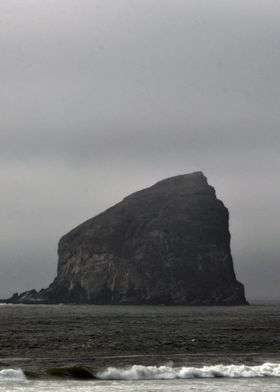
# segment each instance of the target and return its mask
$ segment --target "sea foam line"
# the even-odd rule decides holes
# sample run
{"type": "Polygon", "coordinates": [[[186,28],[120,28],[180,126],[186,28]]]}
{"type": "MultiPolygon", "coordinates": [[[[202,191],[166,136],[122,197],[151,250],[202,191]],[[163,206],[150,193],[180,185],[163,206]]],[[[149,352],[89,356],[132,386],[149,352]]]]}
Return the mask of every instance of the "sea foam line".
{"type": "Polygon", "coordinates": [[[128,368],[118,368],[110,367],[104,371],[96,373],[96,378],[111,380],[156,380],[204,378],[213,378],[217,377],[222,378],[241,378],[264,377],[280,377],[280,364],[269,363],[265,363],[258,366],[234,365],[221,365],[205,366],[200,368],[192,367],[182,367],[178,368],[166,366],[150,366],[134,365],[128,368]]]}

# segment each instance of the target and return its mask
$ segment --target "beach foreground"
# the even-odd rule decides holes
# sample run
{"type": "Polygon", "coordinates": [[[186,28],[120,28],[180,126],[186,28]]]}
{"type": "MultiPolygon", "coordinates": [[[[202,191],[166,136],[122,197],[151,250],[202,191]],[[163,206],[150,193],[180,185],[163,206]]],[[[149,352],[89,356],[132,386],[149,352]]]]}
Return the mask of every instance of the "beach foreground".
{"type": "Polygon", "coordinates": [[[231,380],[216,379],[212,380],[181,380],[163,381],[159,380],[145,381],[97,381],[93,382],[89,381],[77,381],[69,380],[64,382],[60,381],[38,381],[16,382],[5,382],[0,384],[0,392],[15,392],[13,391],[23,392],[27,391],[32,392],[54,392],[58,391],[62,392],[67,391],[87,392],[92,391],[105,392],[109,391],[114,392],[129,392],[133,391],[138,392],[146,391],[177,392],[194,392],[198,391],[205,392],[220,392],[224,391],[231,392],[272,392],[279,391],[280,384],[280,380],[276,379],[245,379],[231,380]]]}

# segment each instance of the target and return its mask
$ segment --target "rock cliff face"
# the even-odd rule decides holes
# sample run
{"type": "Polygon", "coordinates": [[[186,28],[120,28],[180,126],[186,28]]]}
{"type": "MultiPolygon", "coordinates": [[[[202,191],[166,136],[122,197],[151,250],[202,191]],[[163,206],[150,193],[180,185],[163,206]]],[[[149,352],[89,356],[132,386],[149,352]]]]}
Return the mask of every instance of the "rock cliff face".
{"type": "Polygon", "coordinates": [[[206,177],[200,172],[164,179],[151,187],[132,194],[119,203],[97,216],[85,222],[61,238],[58,249],[59,260],[56,279],[49,287],[38,292],[34,290],[19,295],[15,294],[9,301],[16,303],[82,303],[105,304],[154,304],[199,305],[233,305],[246,303],[243,285],[236,280],[230,249],[230,235],[228,227],[228,211],[220,200],[216,198],[214,188],[208,185],[206,177]]]}

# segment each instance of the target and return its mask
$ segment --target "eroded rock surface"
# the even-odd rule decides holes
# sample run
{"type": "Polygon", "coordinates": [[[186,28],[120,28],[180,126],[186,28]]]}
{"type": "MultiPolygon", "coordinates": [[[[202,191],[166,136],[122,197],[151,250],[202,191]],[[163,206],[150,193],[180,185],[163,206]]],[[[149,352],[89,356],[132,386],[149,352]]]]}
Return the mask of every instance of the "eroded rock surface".
{"type": "Polygon", "coordinates": [[[221,201],[216,198],[214,187],[208,185],[206,178],[201,171],[165,179],[146,189],[136,192],[106,211],[80,225],[61,238],[58,249],[59,258],[57,276],[49,288],[37,292],[33,290],[19,295],[15,295],[8,301],[16,303],[73,303],[122,304],[231,305],[246,303],[243,285],[236,280],[230,248],[230,235],[228,225],[229,216],[228,211],[221,201]]]}

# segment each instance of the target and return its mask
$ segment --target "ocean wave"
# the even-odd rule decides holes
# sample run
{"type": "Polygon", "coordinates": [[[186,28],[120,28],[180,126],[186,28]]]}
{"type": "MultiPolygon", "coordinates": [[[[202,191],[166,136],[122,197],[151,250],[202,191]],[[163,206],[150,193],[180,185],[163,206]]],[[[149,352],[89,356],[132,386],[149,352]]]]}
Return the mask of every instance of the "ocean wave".
{"type": "Polygon", "coordinates": [[[182,367],[178,368],[166,366],[149,366],[135,365],[128,368],[118,368],[110,367],[104,371],[96,373],[96,378],[106,380],[159,380],[182,379],[205,378],[241,378],[264,377],[280,377],[280,364],[269,363],[265,363],[262,365],[257,366],[235,365],[221,365],[205,366],[200,368],[192,367],[182,367]]]}
{"type": "Polygon", "coordinates": [[[20,369],[4,369],[0,370],[0,381],[24,381],[30,379],[39,379],[48,377],[53,378],[76,379],[123,380],[161,380],[184,379],[217,378],[246,378],[269,377],[280,377],[280,364],[272,363],[266,363],[257,366],[237,365],[217,365],[198,367],[183,367],[161,366],[151,366],[135,365],[124,368],[109,367],[105,369],[87,368],[80,366],[76,366],[68,368],[51,368],[44,371],[34,372],[24,371],[20,369]]]}
{"type": "Polygon", "coordinates": [[[26,380],[26,378],[23,371],[20,369],[4,369],[0,370],[0,381],[22,381],[26,380]]]}

